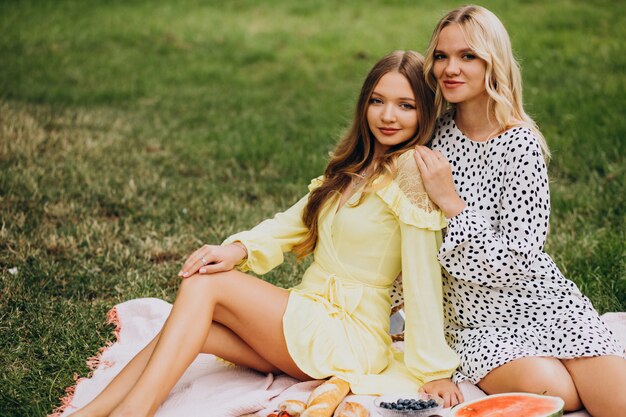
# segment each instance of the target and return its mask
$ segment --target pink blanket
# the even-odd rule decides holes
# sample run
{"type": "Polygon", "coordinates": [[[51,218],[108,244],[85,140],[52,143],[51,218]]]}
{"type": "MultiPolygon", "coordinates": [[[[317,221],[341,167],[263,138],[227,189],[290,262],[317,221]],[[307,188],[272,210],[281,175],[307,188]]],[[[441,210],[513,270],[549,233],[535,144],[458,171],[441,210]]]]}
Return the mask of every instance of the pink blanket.
{"type": "MultiPolygon", "coordinates": [[[[248,414],[253,414],[264,417],[276,408],[279,403],[287,399],[299,399],[305,401],[310,393],[321,381],[300,382],[285,375],[264,374],[227,364],[212,355],[201,354],[191,365],[158,411],[155,417],[236,417],[248,414]]],[[[115,333],[117,341],[109,346],[102,348],[98,355],[87,360],[92,372],[88,378],[77,378],[76,385],[67,389],[67,395],[61,400],[62,404],[48,417],[65,417],[70,415],[97,395],[136,353],[148,343],[160,329],[172,306],[164,301],[152,297],[127,301],[114,307],[109,313],[109,322],[116,325],[115,333]]],[[[622,343],[626,347],[626,313],[607,313],[602,317],[622,343]]],[[[459,385],[466,399],[472,399],[485,395],[480,389],[469,383],[459,385]]],[[[348,400],[360,402],[371,410],[374,417],[372,402],[374,397],[349,395],[348,400]]],[[[568,414],[568,417],[590,417],[585,411],[568,414]]]]}

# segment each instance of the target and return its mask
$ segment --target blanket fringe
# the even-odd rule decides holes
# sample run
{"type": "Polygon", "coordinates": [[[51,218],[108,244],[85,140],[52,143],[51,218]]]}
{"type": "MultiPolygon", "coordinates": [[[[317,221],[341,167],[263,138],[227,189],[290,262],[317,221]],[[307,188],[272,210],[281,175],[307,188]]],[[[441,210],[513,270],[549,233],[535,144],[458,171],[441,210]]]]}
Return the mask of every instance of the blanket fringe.
{"type": "Polygon", "coordinates": [[[115,336],[115,340],[118,341],[120,340],[121,324],[119,319],[118,312],[116,307],[114,307],[108,311],[107,316],[107,324],[111,324],[115,326],[114,330],[113,331],[113,335],[115,336]]]}
{"type": "MultiPolygon", "coordinates": [[[[71,404],[77,387],[83,380],[91,378],[96,369],[100,367],[100,366],[109,367],[113,365],[111,362],[102,360],[102,356],[114,342],[108,341],[105,346],[101,347],[96,355],[87,358],[86,364],[90,370],[87,377],[81,377],[75,372],[73,378],[75,383],[65,389],[65,395],[60,398],[59,400],[61,404],[52,411],[53,412],[46,417],[61,417],[62,413],[68,408],[77,408],[71,404]]],[[[121,325],[116,307],[114,307],[107,312],[107,323],[116,326],[112,332],[117,342],[119,340],[121,325]]]]}

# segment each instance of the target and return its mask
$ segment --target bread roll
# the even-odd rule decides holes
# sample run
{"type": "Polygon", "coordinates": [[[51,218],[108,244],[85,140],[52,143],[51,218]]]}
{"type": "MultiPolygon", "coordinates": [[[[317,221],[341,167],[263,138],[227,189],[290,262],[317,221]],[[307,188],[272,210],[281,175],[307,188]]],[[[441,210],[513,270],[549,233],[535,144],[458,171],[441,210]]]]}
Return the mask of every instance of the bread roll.
{"type": "Polygon", "coordinates": [[[328,380],[316,388],[310,395],[307,402],[307,408],[301,415],[301,417],[331,417],[337,407],[350,391],[350,385],[345,381],[337,377],[333,377],[328,380]]]}
{"type": "Polygon", "coordinates": [[[304,402],[296,400],[287,400],[280,403],[279,407],[279,411],[283,411],[287,413],[292,417],[300,417],[306,407],[306,405],[304,402]]]}
{"type": "Polygon", "coordinates": [[[355,402],[345,402],[341,407],[337,416],[338,417],[369,417],[369,412],[362,404],[355,402]]]}

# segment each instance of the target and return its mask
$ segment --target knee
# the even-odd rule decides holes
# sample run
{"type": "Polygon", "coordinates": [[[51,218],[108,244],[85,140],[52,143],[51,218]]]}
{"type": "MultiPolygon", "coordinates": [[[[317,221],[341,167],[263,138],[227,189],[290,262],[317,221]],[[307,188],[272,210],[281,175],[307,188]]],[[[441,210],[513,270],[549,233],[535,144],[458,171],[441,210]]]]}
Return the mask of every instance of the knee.
{"type": "Polygon", "coordinates": [[[573,411],[582,408],[582,404],[575,385],[570,375],[562,366],[558,366],[557,364],[548,363],[540,364],[540,366],[533,366],[520,376],[518,383],[520,391],[559,397],[563,399],[565,403],[565,411],[573,411]]]}
{"type": "Polygon", "coordinates": [[[582,405],[579,395],[571,375],[560,360],[554,358],[540,357],[527,357],[514,360],[493,370],[479,383],[479,387],[489,394],[493,394],[509,392],[524,392],[557,396],[564,400],[566,410],[570,411],[580,409],[582,405]]]}
{"type": "Polygon", "coordinates": [[[581,357],[562,361],[576,384],[589,414],[598,417],[606,417],[623,416],[626,409],[626,360],[618,356],[607,355],[595,357],[581,357]]]}
{"type": "Polygon", "coordinates": [[[220,288],[223,287],[226,280],[227,273],[217,273],[209,275],[201,274],[195,274],[187,278],[182,279],[181,283],[180,283],[178,296],[185,295],[185,296],[192,295],[206,297],[212,294],[220,294],[220,288]]]}

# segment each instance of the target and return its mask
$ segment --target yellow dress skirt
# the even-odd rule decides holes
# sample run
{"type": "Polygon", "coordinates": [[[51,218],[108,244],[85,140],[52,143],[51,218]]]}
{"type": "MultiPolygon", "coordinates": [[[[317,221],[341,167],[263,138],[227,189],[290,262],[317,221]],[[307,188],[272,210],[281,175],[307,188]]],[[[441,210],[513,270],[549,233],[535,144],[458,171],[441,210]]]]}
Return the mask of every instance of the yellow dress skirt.
{"type": "MultiPolygon", "coordinates": [[[[425,382],[450,376],[458,365],[458,358],[444,340],[441,270],[436,257],[445,221],[441,213],[428,198],[410,150],[399,157],[397,172],[393,180],[375,182],[371,191],[360,190],[343,206],[338,208],[339,198],[331,199],[319,215],[319,234],[312,264],[305,272],[300,284],[290,290],[289,300],[283,319],[284,334],[289,352],[300,369],[311,377],[319,379],[337,376],[349,382],[355,394],[380,394],[396,392],[414,392],[425,382]],[[393,283],[401,272],[406,320],[404,354],[392,348],[389,332],[390,294],[393,283]]],[[[230,236],[223,244],[239,241],[247,247],[248,259],[240,268],[264,274],[284,261],[283,253],[287,252],[305,236],[308,230],[301,218],[308,198],[308,194],[290,208],[250,230],[230,236]]],[[[309,190],[319,186],[321,178],[312,180],[309,190]]]]}

